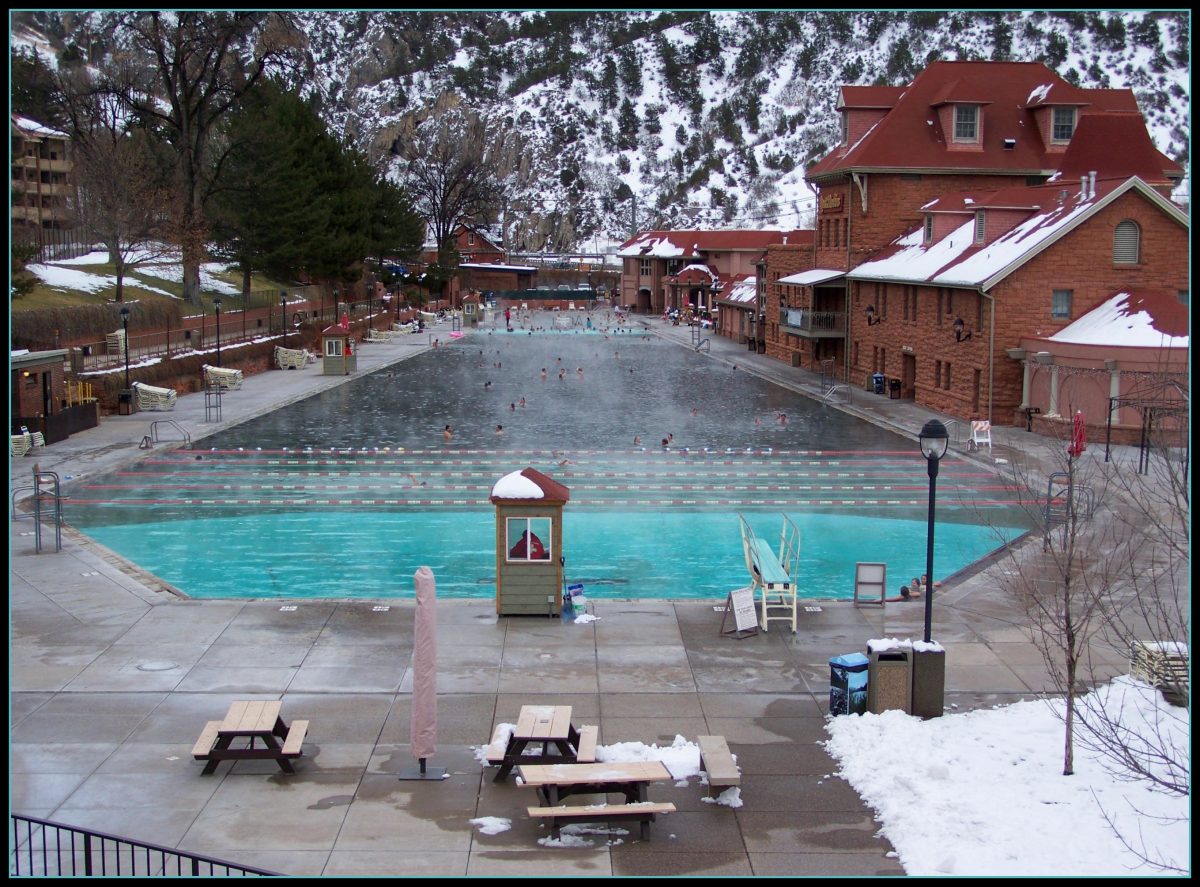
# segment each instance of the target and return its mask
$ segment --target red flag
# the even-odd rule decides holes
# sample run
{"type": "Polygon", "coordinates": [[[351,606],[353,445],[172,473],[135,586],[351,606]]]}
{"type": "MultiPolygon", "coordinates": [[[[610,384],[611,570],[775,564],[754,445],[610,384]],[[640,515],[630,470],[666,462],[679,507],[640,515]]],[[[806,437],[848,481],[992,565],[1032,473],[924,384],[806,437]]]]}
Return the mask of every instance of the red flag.
{"type": "Polygon", "coordinates": [[[1086,450],[1086,429],[1084,417],[1082,411],[1077,411],[1073,418],[1072,438],[1067,450],[1068,456],[1072,458],[1077,458],[1086,450]]]}

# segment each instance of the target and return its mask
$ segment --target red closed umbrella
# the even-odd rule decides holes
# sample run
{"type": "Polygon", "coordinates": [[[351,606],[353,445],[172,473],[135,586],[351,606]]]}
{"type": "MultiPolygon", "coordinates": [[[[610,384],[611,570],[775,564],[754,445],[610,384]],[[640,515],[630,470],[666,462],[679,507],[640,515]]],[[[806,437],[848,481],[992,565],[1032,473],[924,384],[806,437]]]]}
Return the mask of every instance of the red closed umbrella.
{"type": "Polygon", "coordinates": [[[1073,418],[1073,424],[1071,441],[1067,449],[1068,456],[1072,458],[1077,458],[1086,450],[1086,429],[1084,417],[1082,411],[1076,411],[1073,418]]]}

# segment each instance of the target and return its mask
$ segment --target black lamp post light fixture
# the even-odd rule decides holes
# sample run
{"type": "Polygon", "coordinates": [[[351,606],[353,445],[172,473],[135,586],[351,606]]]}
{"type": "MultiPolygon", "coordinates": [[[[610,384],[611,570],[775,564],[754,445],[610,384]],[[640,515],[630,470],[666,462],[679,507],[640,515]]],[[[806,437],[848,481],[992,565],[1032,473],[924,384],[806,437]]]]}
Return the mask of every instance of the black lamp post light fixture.
{"type": "Polygon", "coordinates": [[[287,307],[287,292],[281,289],[280,294],[281,318],[281,332],[284,336],[284,341],[286,346],[287,328],[287,319],[286,315],[287,307]]]}
{"type": "Polygon", "coordinates": [[[953,323],[953,326],[956,342],[966,341],[972,338],[972,331],[965,331],[965,324],[962,318],[958,316],[953,323]]]}
{"type": "Polygon", "coordinates": [[[882,322],[882,317],[876,317],[875,309],[873,305],[868,305],[865,310],[867,325],[870,326],[876,325],[882,322]]]}
{"type": "Polygon", "coordinates": [[[935,522],[936,481],[939,470],[939,462],[946,454],[949,443],[949,436],[946,427],[941,421],[934,419],[926,422],[919,435],[920,448],[927,461],[927,469],[929,483],[926,572],[926,583],[922,589],[925,599],[924,642],[929,643],[931,639],[932,604],[934,584],[934,569],[933,562],[935,522]]]}
{"type": "Polygon", "coordinates": [[[213,303],[215,314],[216,340],[216,363],[217,367],[221,367],[220,332],[220,316],[221,300],[217,297],[213,297],[213,303]]]}

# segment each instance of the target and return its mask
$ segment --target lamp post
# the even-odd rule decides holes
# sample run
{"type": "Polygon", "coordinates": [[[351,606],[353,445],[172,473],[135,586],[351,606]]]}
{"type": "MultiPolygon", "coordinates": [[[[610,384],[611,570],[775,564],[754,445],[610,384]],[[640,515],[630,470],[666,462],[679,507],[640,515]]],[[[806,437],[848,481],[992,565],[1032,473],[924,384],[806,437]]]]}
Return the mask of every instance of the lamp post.
{"type": "Polygon", "coordinates": [[[924,642],[929,643],[931,639],[931,624],[934,575],[933,568],[936,480],[939,470],[939,462],[946,454],[949,442],[948,432],[943,423],[935,419],[926,422],[919,435],[921,453],[926,457],[929,485],[926,571],[927,587],[922,589],[925,599],[924,642]]]}
{"type": "Polygon", "coordinates": [[[281,316],[281,332],[284,338],[284,345],[287,346],[287,321],[286,317],[287,299],[287,292],[281,289],[280,294],[281,316]]]}
{"type": "Polygon", "coordinates": [[[925,587],[922,589],[925,599],[924,645],[913,644],[912,657],[911,714],[926,719],[943,716],[944,711],[945,671],[945,652],[940,645],[931,643],[932,600],[934,592],[934,576],[933,559],[936,482],[940,461],[946,454],[950,438],[943,423],[932,419],[924,425],[919,435],[921,451],[927,461],[929,481],[928,525],[925,587]]]}
{"type": "Polygon", "coordinates": [[[221,368],[220,333],[220,313],[221,301],[219,297],[213,297],[213,303],[215,314],[216,340],[216,365],[221,368]]]}
{"type": "Polygon", "coordinates": [[[122,307],[120,311],[123,327],[124,352],[125,374],[125,383],[124,387],[127,393],[130,389],[129,362],[129,347],[128,320],[130,313],[129,307],[122,307]]]}

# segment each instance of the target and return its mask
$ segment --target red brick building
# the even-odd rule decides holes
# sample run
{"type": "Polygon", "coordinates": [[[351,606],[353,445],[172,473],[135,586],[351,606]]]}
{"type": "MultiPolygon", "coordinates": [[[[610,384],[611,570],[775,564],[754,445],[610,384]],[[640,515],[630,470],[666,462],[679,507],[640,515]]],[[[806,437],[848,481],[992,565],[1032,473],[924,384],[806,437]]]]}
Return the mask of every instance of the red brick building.
{"type": "Polygon", "coordinates": [[[673,309],[711,315],[714,309],[719,309],[722,296],[738,281],[756,273],[770,244],[811,243],[812,231],[752,230],[643,231],[620,246],[618,253],[622,260],[622,273],[616,302],[644,313],[660,313],[673,309]]]}
{"type": "Polygon", "coordinates": [[[768,353],[814,369],[821,360],[835,360],[840,376],[864,386],[876,371],[900,383],[901,396],[963,419],[978,414],[995,422],[1024,422],[1023,365],[1014,357],[1023,336],[1050,336],[1119,292],[1152,290],[1175,299],[1187,298],[1189,229],[1186,215],[1168,199],[1184,171],[1153,147],[1131,90],[1080,89],[1038,63],[935,62],[906,87],[842,87],[843,142],[808,170],[806,178],[817,190],[817,221],[812,263],[785,274],[771,268],[768,252],[765,333],[768,353]]]}

